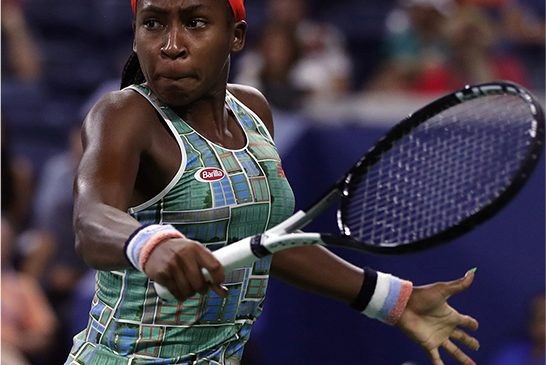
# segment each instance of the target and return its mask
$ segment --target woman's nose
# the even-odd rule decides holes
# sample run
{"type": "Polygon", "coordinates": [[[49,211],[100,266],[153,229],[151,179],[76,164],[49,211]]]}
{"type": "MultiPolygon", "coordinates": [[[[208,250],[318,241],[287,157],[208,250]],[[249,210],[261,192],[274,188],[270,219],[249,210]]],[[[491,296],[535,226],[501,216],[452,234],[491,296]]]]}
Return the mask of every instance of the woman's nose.
{"type": "Polygon", "coordinates": [[[178,29],[172,29],[166,34],[166,38],[163,46],[160,51],[166,56],[172,59],[175,59],[181,57],[185,57],[187,54],[187,49],[184,42],[182,35],[182,31],[178,29]]]}

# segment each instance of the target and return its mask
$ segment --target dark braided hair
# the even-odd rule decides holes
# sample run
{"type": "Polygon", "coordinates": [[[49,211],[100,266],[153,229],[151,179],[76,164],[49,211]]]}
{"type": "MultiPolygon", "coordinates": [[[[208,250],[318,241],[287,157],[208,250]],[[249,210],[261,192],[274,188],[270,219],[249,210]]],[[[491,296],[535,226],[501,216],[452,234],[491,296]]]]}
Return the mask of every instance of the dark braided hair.
{"type": "MultiPolygon", "coordinates": [[[[145,79],[141,69],[137,54],[133,51],[130,55],[124,66],[122,73],[121,82],[120,88],[122,89],[130,85],[144,83],[145,79]]],[[[133,28],[135,20],[134,17],[135,15],[133,10],[133,28]]],[[[135,1],[138,3],[138,0],[135,1]]]]}
{"type": "Polygon", "coordinates": [[[138,56],[133,52],[132,52],[124,67],[122,74],[121,83],[121,89],[133,84],[140,84],[146,82],[139,63],[138,56]]]}

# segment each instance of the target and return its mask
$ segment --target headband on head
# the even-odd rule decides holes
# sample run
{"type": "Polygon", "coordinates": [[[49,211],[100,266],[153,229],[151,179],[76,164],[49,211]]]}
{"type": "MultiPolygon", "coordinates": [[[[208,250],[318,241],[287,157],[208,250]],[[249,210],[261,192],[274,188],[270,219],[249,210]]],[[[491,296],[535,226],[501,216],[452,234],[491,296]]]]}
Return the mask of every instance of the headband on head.
{"type": "MultiPolygon", "coordinates": [[[[241,21],[245,19],[246,15],[245,13],[244,0],[228,0],[234,14],[236,22],[237,21],[241,21]]],[[[133,14],[136,14],[136,1],[138,0],[131,0],[131,5],[133,12],[133,14]]]]}
{"type": "Polygon", "coordinates": [[[236,22],[240,21],[245,20],[246,16],[244,2],[244,0],[229,0],[230,5],[233,11],[235,18],[236,22]]]}

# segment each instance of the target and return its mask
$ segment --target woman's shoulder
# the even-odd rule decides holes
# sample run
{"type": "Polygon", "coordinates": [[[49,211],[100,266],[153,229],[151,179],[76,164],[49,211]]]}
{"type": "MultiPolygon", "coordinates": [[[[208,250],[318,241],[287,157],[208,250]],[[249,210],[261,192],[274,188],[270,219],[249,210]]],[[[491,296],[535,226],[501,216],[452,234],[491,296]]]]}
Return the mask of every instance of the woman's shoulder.
{"type": "Polygon", "coordinates": [[[253,104],[264,104],[268,105],[268,102],[264,95],[257,89],[251,86],[240,84],[231,84],[231,83],[227,85],[227,90],[231,93],[237,98],[241,101],[246,104],[252,103],[253,104]]]}
{"type": "Polygon", "coordinates": [[[123,124],[130,120],[133,127],[140,121],[144,121],[155,113],[153,108],[148,101],[138,93],[130,89],[124,89],[122,90],[111,91],[102,95],[90,110],[85,119],[85,124],[100,124],[104,123],[115,124],[123,124]]]}
{"type": "Polygon", "coordinates": [[[266,126],[271,134],[273,134],[273,124],[271,108],[269,103],[264,95],[257,89],[250,86],[239,84],[227,84],[227,90],[241,102],[256,114],[266,126]]]}
{"type": "Polygon", "coordinates": [[[138,115],[144,109],[149,109],[150,107],[143,97],[133,90],[127,88],[121,90],[111,91],[102,95],[91,109],[90,113],[97,112],[117,113],[118,112],[129,113],[138,115]]]}
{"type": "Polygon", "coordinates": [[[154,124],[149,122],[156,119],[155,108],[142,96],[133,90],[126,89],[108,92],[101,96],[91,109],[85,118],[83,125],[83,134],[86,140],[93,140],[99,143],[110,141],[130,140],[138,144],[147,144],[150,136],[156,126],[155,122],[154,124]]]}

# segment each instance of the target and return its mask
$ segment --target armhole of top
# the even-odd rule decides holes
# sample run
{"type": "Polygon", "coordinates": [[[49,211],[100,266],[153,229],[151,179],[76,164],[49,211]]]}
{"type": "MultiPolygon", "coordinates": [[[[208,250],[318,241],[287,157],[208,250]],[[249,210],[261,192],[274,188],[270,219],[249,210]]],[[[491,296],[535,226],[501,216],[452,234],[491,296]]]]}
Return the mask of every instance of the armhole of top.
{"type": "Polygon", "coordinates": [[[137,206],[128,208],[128,214],[134,214],[147,208],[161,200],[174,186],[180,179],[183,174],[184,173],[187,161],[187,156],[183,142],[178,132],[174,126],[172,121],[161,108],[146,92],[137,86],[133,85],[126,87],[135,91],[141,95],[150,103],[163,119],[178,144],[181,154],[181,164],[176,174],[169,183],[162,191],[152,198],[137,206]]]}
{"type": "Polygon", "coordinates": [[[259,125],[264,129],[267,134],[267,138],[274,144],[275,144],[274,140],[271,135],[266,125],[265,124],[257,114],[236,97],[228,90],[226,90],[227,94],[233,101],[241,106],[246,112],[250,114],[259,125]]]}

